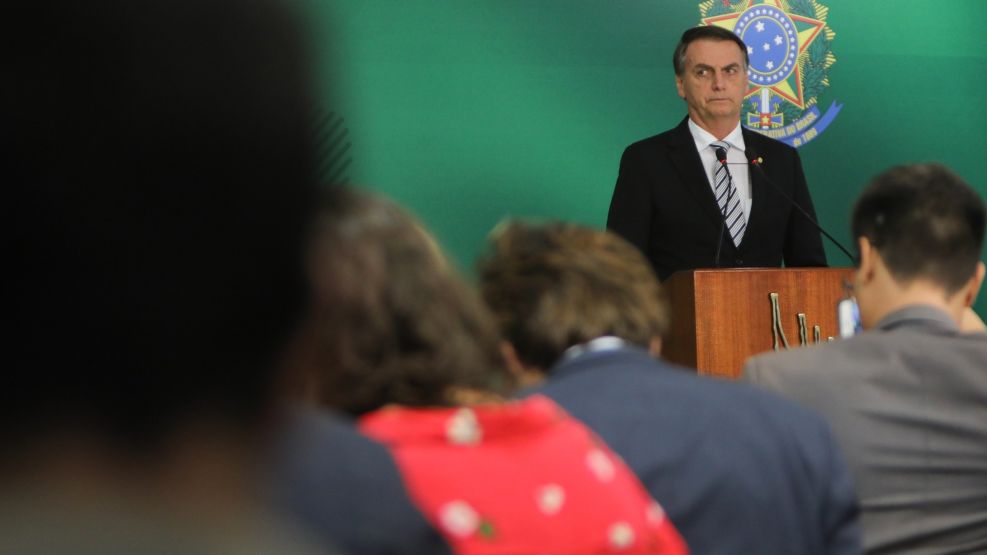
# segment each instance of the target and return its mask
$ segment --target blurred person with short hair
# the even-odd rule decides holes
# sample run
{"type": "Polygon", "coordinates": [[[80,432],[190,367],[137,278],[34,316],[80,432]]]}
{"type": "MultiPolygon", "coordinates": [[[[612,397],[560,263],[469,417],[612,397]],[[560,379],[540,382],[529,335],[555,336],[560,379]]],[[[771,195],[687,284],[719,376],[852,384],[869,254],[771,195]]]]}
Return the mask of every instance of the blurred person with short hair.
{"type": "Polygon", "coordinates": [[[853,287],[865,331],[858,336],[828,344],[750,358],[744,370],[745,378],[761,387],[786,396],[820,412],[828,419],[855,475],[861,504],[865,546],[870,553],[978,553],[987,551],[987,335],[971,308],[985,275],[982,253],[987,215],[984,201],[963,179],[939,163],[898,166],[875,177],[855,202],[850,225],[860,251],[853,287]]]}

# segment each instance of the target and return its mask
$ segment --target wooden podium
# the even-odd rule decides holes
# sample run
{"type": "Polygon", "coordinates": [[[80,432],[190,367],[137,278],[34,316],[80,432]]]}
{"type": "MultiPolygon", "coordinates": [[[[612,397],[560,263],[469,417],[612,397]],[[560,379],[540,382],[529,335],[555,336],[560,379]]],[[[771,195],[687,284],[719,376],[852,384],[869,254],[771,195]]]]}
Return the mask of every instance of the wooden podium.
{"type": "Polygon", "coordinates": [[[845,295],[844,283],[852,279],[852,268],[786,268],[782,269],[714,269],[677,272],[662,284],[671,308],[671,329],[663,344],[663,357],[672,362],[697,369],[699,373],[737,379],[747,358],[758,353],[784,348],[785,339],[791,349],[814,342],[823,341],[838,337],[837,304],[845,295]]]}

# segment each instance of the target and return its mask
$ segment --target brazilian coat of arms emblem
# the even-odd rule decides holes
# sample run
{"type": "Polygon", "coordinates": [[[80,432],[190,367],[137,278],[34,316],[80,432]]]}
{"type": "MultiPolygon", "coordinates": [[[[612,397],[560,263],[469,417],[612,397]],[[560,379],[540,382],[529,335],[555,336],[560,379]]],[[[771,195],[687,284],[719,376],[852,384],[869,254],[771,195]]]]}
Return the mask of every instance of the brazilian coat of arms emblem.
{"type": "Polygon", "coordinates": [[[828,8],[814,0],[707,0],[698,5],[702,24],[719,26],[732,31],[745,43],[750,61],[748,69],[748,87],[741,119],[745,127],[798,148],[814,139],[830,125],[843,106],[835,101],[823,112],[819,111],[818,98],[829,85],[828,70],[837,61],[829,47],[836,33],[826,24],[828,8]]]}

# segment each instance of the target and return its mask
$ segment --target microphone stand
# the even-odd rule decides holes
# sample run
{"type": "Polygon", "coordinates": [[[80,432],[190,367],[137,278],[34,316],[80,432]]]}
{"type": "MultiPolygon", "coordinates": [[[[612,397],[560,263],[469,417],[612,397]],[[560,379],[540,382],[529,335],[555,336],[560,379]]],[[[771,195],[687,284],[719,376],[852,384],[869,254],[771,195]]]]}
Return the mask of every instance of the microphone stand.
{"type": "Polygon", "coordinates": [[[840,249],[850,260],[852,265],[856,266],[856,260],[844,246],[819,225],[817,221],[781,188],[768,177],[761,166],[762,159],[750,148],[744,154],[749,161],[749,165],[753,166],[760,174],[768,184],[769,184],[799,212],[822,234],[840,249]]]}

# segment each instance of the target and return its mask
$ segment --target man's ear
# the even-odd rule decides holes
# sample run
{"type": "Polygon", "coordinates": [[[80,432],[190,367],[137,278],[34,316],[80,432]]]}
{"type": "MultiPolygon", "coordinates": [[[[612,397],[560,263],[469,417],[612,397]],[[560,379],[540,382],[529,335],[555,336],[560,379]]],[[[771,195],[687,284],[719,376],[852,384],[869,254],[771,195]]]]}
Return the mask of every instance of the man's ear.
{"type": "Polygon", "coordinates": [[[964,306],[968,307],[972,306],[982,285],[985,275],[985,266],[983,262],[978,262],[974,274],[965,286],[964,296],[964,306]]]}
{"type": "Polygon", "coordinates": [[[873,280],[875,274],[876,264],[876,253],[868,238],[864,237],[858,238],[859,259],[857,273],[858,271],[858,282],[866,284],[873,280]]]}
{"type": "Polygon", "coordinates": [[[679,97],[684,99],[685,97],[684,89],[683,84],[683,80],[682,76],[676,75],[675,78],[677,92],[679,97]]]}

